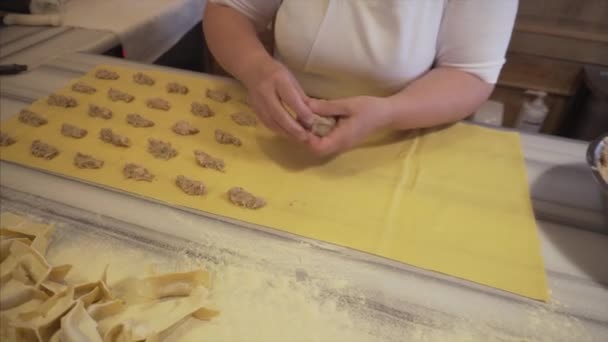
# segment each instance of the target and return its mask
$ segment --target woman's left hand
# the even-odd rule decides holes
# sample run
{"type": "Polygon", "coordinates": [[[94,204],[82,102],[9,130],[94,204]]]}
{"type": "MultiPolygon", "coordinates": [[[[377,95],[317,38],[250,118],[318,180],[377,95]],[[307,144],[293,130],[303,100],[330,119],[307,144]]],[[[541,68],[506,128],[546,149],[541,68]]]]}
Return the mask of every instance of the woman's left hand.
{"type": "Polygon", "coordinates": [[[377,130],[387,127],[391,124],[392,119],[391,106],[387,98],[364,96],[353,97],[335,100],[321,100],[309,99],[308,104],[313,113],[323,116],[339,116],[338,124],[328,136],[321,138],[313,136],[309,139],[308,144],[312,151],[320,156],[324,156],[336,154],[343,152],[355,146],[377,130]]]}

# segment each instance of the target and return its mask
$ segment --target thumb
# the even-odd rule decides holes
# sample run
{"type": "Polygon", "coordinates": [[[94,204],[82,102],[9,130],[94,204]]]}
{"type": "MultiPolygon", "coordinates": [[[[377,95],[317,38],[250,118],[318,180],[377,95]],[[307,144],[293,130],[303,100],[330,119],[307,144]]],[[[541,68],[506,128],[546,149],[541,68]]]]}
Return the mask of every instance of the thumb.
{"type": "Polygon", "coordinates": [[[346,101],[342,100],[322,100],[312,99],[309,103],[310,109],[316,114],[323,116],[345,116],[349,114],[348,107],[346,101]]]}

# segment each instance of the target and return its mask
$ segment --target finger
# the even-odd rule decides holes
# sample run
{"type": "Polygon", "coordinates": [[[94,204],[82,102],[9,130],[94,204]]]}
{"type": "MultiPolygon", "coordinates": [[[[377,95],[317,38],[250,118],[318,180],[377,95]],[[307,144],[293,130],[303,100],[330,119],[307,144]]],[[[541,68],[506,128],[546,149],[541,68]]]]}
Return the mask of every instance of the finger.
{"type": "Polygon", "coordinates": [[[265,107],[260,105],[258,100],[254,100],[256,101],[252,101],[251,107],[253,108],[257,116],[268,129],[280,135],[287,136],[287,133],[269,116],[265,107]]]}
{"type": "Polygon", "coordinates": [[[308,138],[308,134],[301,125],[296,122],[294,118],[289,115],[285,109],[280,103],[278,97],[266,98],[266,104],[270,115],[275,121],[288,135],[293,137],[300,141],[306,141],[308,138]]]}
{"type": "Polygon", "coordinates": [[[291,111],[295,112],[297,121],[304,123],[306,127],[310,127],[312,125],[313,115],[312,111],[304,101],[303,97],[298,92],[294,87],[279,87],[277,91],[280,98],[284,103],[287,110],[291,109],[291,111]]]}
{"type": "Polygon", "coordinates": [[[311,110],[316,114],[323,116],[349,116],[350,111],[346,102],[342,100],[323,100],[311,99],[308,103],[311,110]]]}

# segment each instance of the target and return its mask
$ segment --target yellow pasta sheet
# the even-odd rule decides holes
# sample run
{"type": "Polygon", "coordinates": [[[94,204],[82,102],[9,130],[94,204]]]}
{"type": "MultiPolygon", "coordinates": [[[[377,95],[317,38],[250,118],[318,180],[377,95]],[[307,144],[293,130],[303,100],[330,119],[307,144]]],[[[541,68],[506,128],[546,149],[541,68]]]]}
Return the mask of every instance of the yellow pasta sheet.
{"type": "Polygon", "coordinates": [[[245,91],[229,81],[195,78],[178,73],[144,71],[157,81],[152,87],[133,83],[132,75],[139,71],[116,66],[99,66],[119,72],[119,80],[103,80],[94,78],[94,70],[80,79],[98,89],[91,95],[74,92],[68,87],[57,92],[77,98],[79,106],[67,109],[49,106],[44,97],[29,107],[48,118],[49,124],[35,128],[19,122],[16,115],[1,125],[1,130],[18,140],[15,144],[1,148],[1,159],[166,202],[355,249],[536,299],[547,300],[546,280],[518,135],[464,124],[457,124],[443,130],[378,135],[361,147],[330,160],[318,160],[301,148],[274,135],[259,124],[255,127],[237,126],[229,116],[235,112],[252,110],[244,103],[245,91]],[[257,210],[244,209],[230,203],[225,192],[233,186],[239,186],[268,200],[267,206],[257,210]],[[149,137],[171,142],[180,155],[169,160],[156,159],[146,151],[149,137]],[[175,177],[180,174],[202,181],[209,187],[206,196],[188,196],[175,185],[175,177]],[[192,153],[196,148],[225,159],[226,173],[199,167],[192,153]],[[123,165],[130,162],[141,164],[156,176],[152,182],[136,181],[123,177],[123,165]],[[37,138],[60,149],[60,154],[52,160],[37,159],[30,154],[30,145],[37,138]],[[106,127],[129,137],[133,143],[130,148],[115,147],[99,140],[99,130],[106,127]],[[100,170],[80,169],[74,166],[73,159],[77,152],[89,154],[106,161],[100,170]],[[222,145],[213,140],[216,127],[229,132],[243,140],[242,146],[222,145]],[[194,136],[178,136],[170,128],[177,120],[186,120],[201,130],[194,136]],[[59,133],[64,122],[88,129],[88,135],[82,139],[67,138],[59,133]],[[137,113],[156,122],[153,128],[135,128],[127,124],[125,118],[128,113],[137,113]],[[115,116],[109,121],[87,115],[89,103],[111,108],[115,116]],[[228,103],[217,103],[204,96],[207,88],[228,90],[233,98],[228,103]],[[192,101],[207,103],[215,112],[215,117],[203,118],[190,113],[192,101]],[[136,99],[130,103],[109,101],[107,91],[111,87],[133,94],[136,99]],[[154,96],[170,101],[171,110],[163,111],[147,108],[144,101],[154,96]],[[190,91],[186,95],[166,93],[166,84],[173,80],[187,85],[190,91]]]}

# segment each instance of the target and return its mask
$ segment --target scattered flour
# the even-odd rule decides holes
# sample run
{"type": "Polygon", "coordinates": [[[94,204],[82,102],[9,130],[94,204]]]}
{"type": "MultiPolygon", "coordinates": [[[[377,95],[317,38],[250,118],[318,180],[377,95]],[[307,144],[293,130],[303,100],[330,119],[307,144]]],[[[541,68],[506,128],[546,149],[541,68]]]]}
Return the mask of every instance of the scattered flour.
{"type": "Polygon", "coordinates": [[[316,341],[380,341],[354,325],[347,309],[340,304],[340,298],[322,295],[326,284],[308,279],[300,281],[295,275],[272,273],[260,265],[235,264],[228,262],[213,263],[183,255],[166,254],[144,249],[119,240],[95,235],[62,233],[59,228],[47,255],[49,262],[56,265],[69,263],[75,265],[67,279],[76,282],[94,281],[100,278],[106,266],[108,266],[108,283],[110,287],[128,278],[150,275],[156,272],[166,272],[190,270],[201,266],[211,271],[214,276],[211,299],[213,306],[221,311],[221,315],[208,322],[191,319],[174,331],[166,340],[171,341],[316,341]]]}
{"type": "MultiPolygon", "coordinates": [[[[269,341],[420,341],[433,342],[444,341],[467,342],[479,341],[502,342],[590,341],[583,328],[573,319],[560,316],[549,306],[530,309],[527,321],[530,326],[521,328],[526,331],[534,331],[533,336],[513,336],[497,329],[500,325],[460,318],[445,320],[411,311],[411,317],[399,318],[370,308],[364,294],[350,286],[350,282],[330,276],[318,277],[319,272],[307,268],[312,277],[300,267],[312,260],[291,260],[294,254],[306,259],[306,252],[276,249],[271,252],[285,256],[285,263],[278,266],[235,255],[234,250],[247,247],[238,245],[231,251],[211,245],[200,250],[192,250],[193,245],[176,252],[131,242],[90,230],[82,230],[59,226],[47,255],[49,261],[55,265],[69,263],[75,265],[68,277],[70,281],[81,282],[98,280],[107,265],[109,287],[131,277],[140,277],[162,272],[186,271],[202,267],[210,271],[213,276],[211,295],[211,306],[219,310],[220,315],[207,323],[189,318],[169,334],[164,341],[269,341]],[[200,253],[200,257],[192,257],[193,253],[200,253]]],[[[254,244],[248,248],[264,249],[264,245],[254,244]]],[[[331,266],[325,265],[326,270],[331,272],[331,266]]]]}

